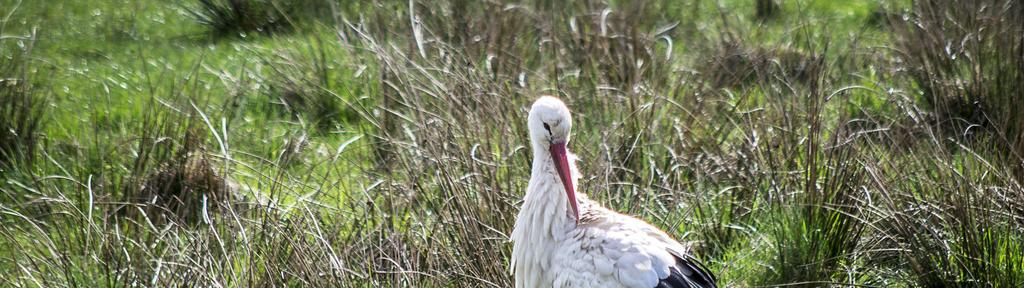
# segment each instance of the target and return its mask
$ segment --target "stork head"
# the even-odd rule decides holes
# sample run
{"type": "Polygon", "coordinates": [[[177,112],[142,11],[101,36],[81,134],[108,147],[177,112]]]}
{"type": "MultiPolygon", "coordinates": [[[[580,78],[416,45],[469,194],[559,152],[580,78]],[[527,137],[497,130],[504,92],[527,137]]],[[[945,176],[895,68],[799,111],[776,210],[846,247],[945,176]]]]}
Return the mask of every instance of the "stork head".
{"type": "Polygon", "coordinates": [[[566,147],[569,141],[572,121],[569,109],[562,101],[557,98],[549,96],[543,96],[534,102],[529,114],[528,123],[532,145],[536,152],[534,157],[550,157],[561,181],[577,222],[579,221],[579,214],[566,147]]]}

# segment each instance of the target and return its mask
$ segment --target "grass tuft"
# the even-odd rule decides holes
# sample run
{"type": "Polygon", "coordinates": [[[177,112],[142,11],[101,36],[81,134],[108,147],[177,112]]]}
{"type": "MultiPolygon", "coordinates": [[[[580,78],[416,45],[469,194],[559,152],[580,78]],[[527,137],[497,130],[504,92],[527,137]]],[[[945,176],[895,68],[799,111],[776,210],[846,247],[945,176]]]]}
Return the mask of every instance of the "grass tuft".
{"type": "Polygon", "coordinates": [[[906,61],[906,71],[922,91],[921,101],[934,115],[932,121],[950,135],[975,135],[979,131],[989,131],[999,136],[989,139],[997,139],[1005,149],[1014,170],[1020,175],[1024,169],[1021,159],[1024,154],[1024,114],[1019,113],[1024,107],[1019,100],[1024,96],[1024,42],[1024,4],[1018,1],[990,0],[976,1],[944,0],[940,1],[915,1],[908,17],[897,17],[891,20],[900,58],[906,61]]]}
{"type": "MultiPolygon", "coordinates": [[[[214,213],[231,200],[232,192],[224,178],[216,173],[204,150],[196,148],[181,148],[173,158],[159,165],[156,171],[147,177],[137,195],[128,196],[133,199],[148,199],[146,210],[150,218],[160,219],[172,217],[178,222],[189,223],[196,223],[203,221],[203,217],[209,217],[209,213],[214,213]]],[[[194,134],[199,132],[190,132],[186,141],[199,141],[194,134]]],[[[184,147],[188,147],[196,143],[186,143],[184,147]]]]}
{"type": "MultiPolygon", "coordinates": [[[[1020,213],[1004,205],[1008,199],[1020,199],[1020,185],[1008,171],[986,172],[990,164],[974,155],[970,156],[955,155],[942,149],[932,151],[933,158],[903,159],[870,165],[870,170],[887,169],[900,169],[907,174],[893,177],[873,175],[873,183],[889,194],[882,201],[879,213],[885,216],[880,224],[886,238],[891,239],[886,250],[899,252],[899,260],[911,271],[910,275],[917,285],[928,287],[947,286],[964,286],[1017,287],[1024,283],[1024,261],[1019,257],[1024,241],[1019,235],[1020,223],[1020,213]]],[[[878,253],[890,257],[889,253],[878,253]]]]}
{"type": "Polygon", "coordinates": [[[0,56],[0,174],[15,167],[30,168],[34,161],[40,144],[46,100],[42,90],[33,83],[31,68],[32,52],[35,39],[33,34],[24,39],[0,40],[0,49],[11,52],[0,56]],[[23,43],[22,47],[11,45],[8,41],[12,42],[17,41],[23,43]]]}
{"type": "MultiPolygon", "coordinates": [[[[317,41],[318,46],[310,45],[304,50],[296,49],[285,51],[278,51],[272,55],[266,56],[265,62],[269,68],[270,72],[267,79],[269,94],[273,98],[272,102],[279,105],[287,113],[304,121],[305,126],[312,128],[319,132],[327,133],[338,130],[343,123],[355,123],[358,119],[358,115],[352,111],[344,108],[339,95],[333,92],[332,88],[347,84],[336,82],[336,72],[333,68],[338,66],[333,64],[324,50],[323,45],[330,45],[317,41]]],[[[338,87],[345,89],[355,90],[355,87],[338,87]]]]}
{"type": "Polygon", "coordinates": [[[746,87],[760,83],[777,82],[796,83],[805,84],[816,81],[823,72],[824,59],[819,55],[803,52],[797,49],[786,46],[774,48],[759,47],[753,48],[745,47],[741,40],[723,40],[716,49],[713,56],[704,65],[701,73],[712,87],[719,88],[731,87],[729,88],[746,87]]]}
{"type": "Polygon", "coordinates": [[[189,13],[201,24],[208,27],[213,36],[236,36],[246,33],[253,33],[270,34],[284,31],[293,27],[297,9],[304,6],[304,1],[284,0],[199,0],[194,6],[188,8],[189,13]]]}
{"type": "Polygon", "coordinates": [[[163,111],[157,102],[152,102],[156,107],[150,107],[150,113],[136,128],[141,137],[136,140],[136,151],[140,151],[133,160],[133,176],[126,179],[119,196],[127,206],[121,208],[122,214],[134,219],[144,219],[158,223],[180,223],[185,224],[208,223],[212,215],[233,202],[233,190],[226,179],[218,173],[206,150],[207,132],[197,125],[202,123],[195,112],[181,115],[176,111],[163,111]]]}

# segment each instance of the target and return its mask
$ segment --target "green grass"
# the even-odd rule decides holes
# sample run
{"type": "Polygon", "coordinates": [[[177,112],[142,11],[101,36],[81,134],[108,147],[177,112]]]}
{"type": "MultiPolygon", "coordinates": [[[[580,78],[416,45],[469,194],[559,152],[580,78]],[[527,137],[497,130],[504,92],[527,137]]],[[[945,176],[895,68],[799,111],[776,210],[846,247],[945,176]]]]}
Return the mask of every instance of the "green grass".
{"type": "MultiPolygon", "coordinates": [[[[1019,287],[1024,284],[1024,219],[1024,188],[1020,185],[1020,118],[993,107],[1024,97],[1019,68],[991,63],[1022,63],[1014,34],[969,41],[952,69],[943,70],[946,54],[908,52],[934,43],[913,40],[934,33],[960,38],[962,31],[930,26],[901,26],[932,17],[927,1],[782,1],[777,16],[757,20],[753,1],[523,1],[517,4],[454,0],[443,2],[288,0],[246,2],[275,6],[275,29],[256,28],[268,10],[222,19],[197,19],[201,1],[114,0],[52,1],[1,0],[0,79],[24,79],[16,90],[0,84],[0,100],[27,99],[43,105],[0,105],[0,127],[27,119],[39,125],[0,144],[0,247],[0,286],[25,287],[203,286],[386,287],[510,287],[508,239],[530,170],[525,118],[529,103],[543,93],[561,96],[575,113],[572,150],[582,158],[581,190],[611,208],[643,218],[689,244],[725,286],[1019,287]],[[984,104],[985,122],[943,110],[935,101],[960,95],[984,104]],[[950,127],[977,127],[967,132],[949,133],[950,127]]],[[[1020,3],[986,0],[1003,8],[1001,18],[1024,19],[1020,3]]],[[[1021,24],[977,21],[961,25],[1019,31],[1021,24]]]]}

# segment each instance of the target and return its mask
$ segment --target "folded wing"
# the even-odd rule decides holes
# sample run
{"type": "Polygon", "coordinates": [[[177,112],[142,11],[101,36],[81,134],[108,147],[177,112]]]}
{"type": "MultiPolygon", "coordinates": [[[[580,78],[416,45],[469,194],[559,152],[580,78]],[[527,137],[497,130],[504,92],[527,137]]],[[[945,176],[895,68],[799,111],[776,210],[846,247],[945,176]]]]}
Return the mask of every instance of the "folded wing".
{"type": "Polygon", "coordinates": [[[707,288],[716,287],[716,279],[712,273],[688,254],[687,249],[663,232],[647,223],[628,216],[612,217],[603,220],[618,223],[595,223],[593,234],[603,234],[602,237],[593,237],[600,241],[600,251],[614,264],[614,276],[623,287],[644,288],[707,288]]]}

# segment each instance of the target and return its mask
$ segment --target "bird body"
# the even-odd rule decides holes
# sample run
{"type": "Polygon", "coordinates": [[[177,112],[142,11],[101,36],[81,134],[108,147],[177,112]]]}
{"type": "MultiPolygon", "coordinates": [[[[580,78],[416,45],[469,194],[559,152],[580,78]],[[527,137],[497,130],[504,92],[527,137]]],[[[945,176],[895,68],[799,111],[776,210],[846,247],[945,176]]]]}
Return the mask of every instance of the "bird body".
{"type": "Polygon", "coordinates": [[[568,108],[558,98],[542,97],[536,101],[531,109],[529,121],[534,157],[530,182],[512,234],[513,246],[511,269],[515,275],[516,287],[628,287],[643,288],[666,287],[715,287],[715,277],[688,255],[688,249],[657,228],[641,220],[609,210],[575,191],[579,174],[575,164],[576,157],[566,150],[572,123],[568,108]]]}

